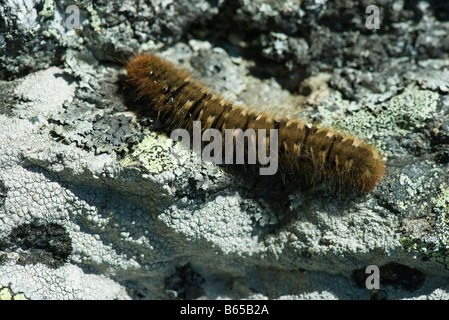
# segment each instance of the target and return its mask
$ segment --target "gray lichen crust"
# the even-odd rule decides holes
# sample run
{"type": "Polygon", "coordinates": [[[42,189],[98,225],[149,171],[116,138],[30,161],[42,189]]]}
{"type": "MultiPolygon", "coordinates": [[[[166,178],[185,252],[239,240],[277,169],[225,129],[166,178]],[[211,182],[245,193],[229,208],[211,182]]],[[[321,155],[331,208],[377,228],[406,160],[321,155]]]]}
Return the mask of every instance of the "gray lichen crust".
{"type": "Polygon", "coordinates": [[[449,200],[448,167],[449,133],[448,63],[449,5],[426,2],[382,1],[380,30],[367,30],[365,7],[356,1],[140,1],[42,1],[10,0],[0,8],[0,59],[0,299],[193,299],[197,298],[294,299],[449,299],[449,224],[448,220],[449,200]],[[387,162],[387,174],[375,190],[368,194],[350,194],[321,185],[299,188],[280,175],[261,179],[253,170],[198,161],[193,153],[169,139],[170,130],[153,115],[139,112],[139,101],[129,97],[122,63],[136,52],[153,51],[187,69],[223,97],[272,114],[315,122],[348,132],[376,146],[387,162]],[[365,288],[366,266],[379,266],[381,286],[379,290],[365,288]],[[66,8],[74,4],[79,10],[78,29],[68,29],[66,8]]]}

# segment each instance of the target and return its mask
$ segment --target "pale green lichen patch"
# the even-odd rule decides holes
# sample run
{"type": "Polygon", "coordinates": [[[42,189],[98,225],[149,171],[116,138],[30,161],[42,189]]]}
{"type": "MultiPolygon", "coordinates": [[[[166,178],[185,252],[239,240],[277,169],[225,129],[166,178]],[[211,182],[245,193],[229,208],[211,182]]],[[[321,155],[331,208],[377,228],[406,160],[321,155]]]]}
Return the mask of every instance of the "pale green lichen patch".
{"type": "Polygon", "coordinates": [[[440,188],[440,193],[436,198],[432,198],[432,202],[436,216],[434,226],[432,231],[427,231],[424,236],[421,234],[415,234],[413,233],[402,238],[401,242],[405,250],[411,252],[418,252],[423,254],[429,259],[443,264],[447,270],[449,267],[449,222],[448,218],[449,208],[449,187],[443,184],[440,188]]]}
{"type": "Polygon", "coordinates": [[[12,296],[8,288],[6,287],[5,287],[0,290],[0,300],[11,300],[12,296]]]}
{"type": "Polygon", "coordinates": [[[45,1],[42,9],[39,13],[39,15],[45,18],[49,18],[53,16],[54,10],[54,1],[52,0],[48,0],[46,1],[45,1]]]}
{"type": "Polygon", "coordinates": [[[101,31],[101,19],[97,11],[95,10],[93,5],[92,4],[88,4],[90,5],[86,6],[86,10],[90,13],[91,17],[91,25],[94,30],[98,32],[101,31]]]}
{"type": "Polygon", "coordinates": [[[156,132],[152,132],[142,140],[143,141],[138,144],[136,149],[130,154],[126,156],[122,163],[123,166],[133,166],[140,165],[147,169],[150,173],[157,174],[167,170],[173,170],[183,164],[188,159],[190,154],[187,150],[183,149],[180,143],[175,143],[165,135],[156,132]]]}
{"type": "MultiPolygon", "coordinates": [[[[438,197],[434,199],[435,207],[441,209],[446,213],[445,218],[446,219],[447,219],[447,214],[449,211],[449,187],[445,186],[440,186],[441,192],[438,197]]],[[[445,222],[449,222],[449,221],[445,220],[447,221],[445,222]]]]}
{"type": "Polygon", "coordinates": [[[4,287],[0,289],[0,300],[29,300],[22,294],[16,294],[12,293],[10,289],[8,287],[4,287]]]}
{"type": "MultiPolygon", "coordinates": [[[[352,116],[338,116],[334,115],[330,117],[329,126],[336,127],[362,138],[370,139],[374,136],[397,136],[407,134],[412,130],[424,126],[425,120],[429,118],[436,109],[439,97],[438,93],[428,90],[423,90],[414,84],[405,88],[403,92],[387,101],[375,111],[364,108],[357,108],[357,111],[352,112],[352,116]]],[[[350,103],[343,100],[339,109],[350,109],[350,103]]],[[[336,103],[334,101],[328,103],[336,103]]]]}
{"type": "Polygon", "coordinates": [[[26,296],[22,294],[18,294],[13,296],[13,300],[29,300],[25,297],[26,296]]]}

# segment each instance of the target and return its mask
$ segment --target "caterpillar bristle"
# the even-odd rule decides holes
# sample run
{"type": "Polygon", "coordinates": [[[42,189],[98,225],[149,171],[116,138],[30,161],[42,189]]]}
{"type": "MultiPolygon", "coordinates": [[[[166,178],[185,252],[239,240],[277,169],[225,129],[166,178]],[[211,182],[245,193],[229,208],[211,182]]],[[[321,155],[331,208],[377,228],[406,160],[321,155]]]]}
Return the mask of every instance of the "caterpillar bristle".
{"type": "MultiPolygon", "coordinates": [[[[217,129],[224,134],[226,129],[254,129],[257,135],[258,129],[277,129],[279,133],[278,138],[279,151],[278,155],[279,165],[283,171],[298,177],[306,175],[322,178],[328,181],[366,191],[371,191],[382,178],[385,171],[385,165],[377,151],[371,146],[355,138],[315,124],[308,126],[305,122],[295,119],[277,119],[265,113],[257,113],[239,105],[234,105],[215,94],[199,82],[191,77],[187,71],[179,68],[162,58],[151,54],[141,54],[131,59],[126,66],[128,77],[128,83],[137,89],[140,99],[144,99],[147,103],[167,124],[191,130],[193,125],[193,121],[201,121],[203,131],[209,128],[217,129]]],[[[267,137],[267,151],[272,141],[267,137]]]]}

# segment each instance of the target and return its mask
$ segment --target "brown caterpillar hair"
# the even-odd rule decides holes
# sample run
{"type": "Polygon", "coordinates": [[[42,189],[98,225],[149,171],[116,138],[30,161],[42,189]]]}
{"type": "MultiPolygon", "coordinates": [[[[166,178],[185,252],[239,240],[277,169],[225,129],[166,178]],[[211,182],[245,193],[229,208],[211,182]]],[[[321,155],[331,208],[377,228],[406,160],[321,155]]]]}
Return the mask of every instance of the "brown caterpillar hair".
{"type": "Polygon", "coordinates": [[[374,148],[355,138],[348,135],[344,135],[332,130],[314,125],[308,126],[305,122],[294,119],[276,119],[266,114],[253,112],[241,106],[232,104],[212,92],[196,80],[192,78],[186,70],[179,69],[169,62],[157,56],[150,54],[141,54],[131,59],[127,64],[128,81],[137,91],[139,98],[143,98],[168,124],[173,125],[191,130],[195,119],[202,122],[202,130],[213,128],[220,130],[224,135],[224,129],[256,129],[278,129],[278,140],[279,150],[278,159],[281,170],[292,173],[305,173],[322,178],[330,182],[334,182],[365,191],[371,191],[384,174],[385,166],[380,156],[374,148]]]}

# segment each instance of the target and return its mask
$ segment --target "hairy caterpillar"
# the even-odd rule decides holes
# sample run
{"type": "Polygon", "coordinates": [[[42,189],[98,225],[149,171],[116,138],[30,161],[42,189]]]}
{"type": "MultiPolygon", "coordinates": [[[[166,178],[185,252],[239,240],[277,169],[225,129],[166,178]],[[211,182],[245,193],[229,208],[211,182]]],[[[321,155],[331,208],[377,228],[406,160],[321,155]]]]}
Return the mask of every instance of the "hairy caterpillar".
{"type": "MultiPolygon", "coordinates": [[[[380,156],[373,147],[353,137],[341,134],[333,130],[314,125],[308,126],[305,122],[294,119],[276,119],[266,114],[253,112],[241,106],[230,103],[212,92],[195,79],[185,70],[177,68],[171,63],[157,56],[150,54],[141,54],[131,59],[126,66],[128,79],[128,83],[136,89],[139,97],[145,100],[168,124],[192,130],[193,122],[199,120],[202,124],[202,130],[214,128],[224,132],[225,129],[240,129],[244,131],[249,128],[256,129],[278,129],[278,143],[279,147],[278,156],[279,165],[282,170],[291,174],[304,173],[346,186],[366,191],[372,190],[384,174],[385,166],[380,156]]],[[[270,143],[268,138],[268,148],[270,143]]]]}

